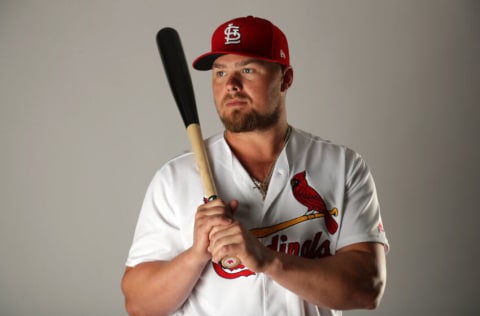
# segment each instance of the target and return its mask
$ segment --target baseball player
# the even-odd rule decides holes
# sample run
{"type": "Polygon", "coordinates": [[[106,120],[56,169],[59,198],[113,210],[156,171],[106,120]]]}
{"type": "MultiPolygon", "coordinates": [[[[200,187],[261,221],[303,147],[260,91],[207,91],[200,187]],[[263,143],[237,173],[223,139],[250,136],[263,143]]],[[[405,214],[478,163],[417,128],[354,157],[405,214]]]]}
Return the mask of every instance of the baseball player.
{"type": "Polygon", "coordinates": [[[218,193],[218,199],[205,200],[203,187],[193,154],[187,153],[170,160],[157,171],[147,190],[126,264],[122,287],[126,300],[126,308],[130,315],[323,315],[342,315],[342,309],[376,308],[383,294],[386,278],[385,254],[389,249],[383,226],[374,181],[370,171],[361,156],[347,147],[334,144],[288,124],[286,113],[286,93],[294,80],[287,41],[282,31],[268,20],[249,16],[234,19],[220,25],[213,33],[211,51],[197,58],[192,65],[197,70],[211,70],[213,93],[218,114],[226,130],[206,140],[206,147],[218,193]],[[231,267],[222,263],[223,258],[237,258],[240,263],[231,267]]]}

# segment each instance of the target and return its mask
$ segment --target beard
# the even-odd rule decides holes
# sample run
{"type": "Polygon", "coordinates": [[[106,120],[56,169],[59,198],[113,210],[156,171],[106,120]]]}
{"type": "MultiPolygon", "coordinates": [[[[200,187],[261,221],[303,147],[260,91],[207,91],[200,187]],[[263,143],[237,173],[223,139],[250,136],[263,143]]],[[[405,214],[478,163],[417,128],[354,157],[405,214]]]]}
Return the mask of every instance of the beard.
{"type": "Polygon", "coordinates": [[[224,115],[220,117],[223,124],[227,130],[234,133],[249,132],[257,130],[266,130],[271,127],[275,125],[279,120],[281,112],[281,106],[276,106],[272,112],[268,113],[260,113],[254,109],[253,109],[246,113],[244,113],[240,110],[234,110],[229,117],[224,115]]]}

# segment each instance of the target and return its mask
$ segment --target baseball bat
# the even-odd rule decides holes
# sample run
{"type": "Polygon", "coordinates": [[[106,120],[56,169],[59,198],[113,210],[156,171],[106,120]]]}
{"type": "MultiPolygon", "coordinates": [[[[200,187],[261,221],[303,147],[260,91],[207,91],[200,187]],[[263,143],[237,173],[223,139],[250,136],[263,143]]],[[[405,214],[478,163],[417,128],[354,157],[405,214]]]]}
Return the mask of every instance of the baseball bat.
{"type": "MultiPolygon", "coordinates": [[[[207,155],[199,121],[193,86],[180,38],[176,30],[170,27],[165,27],[158,32],[156,38],[157,44],[170,88],[187,131],[188,137],[189,138],[205,191],[207,200],[212,200],[217,198],[217,194],[209,162],[207,155]]],[[[240,260],[235,257],[228,257],[222,259],[220,263],[224,268],[233,268],[240,264],[240,260]]]]}

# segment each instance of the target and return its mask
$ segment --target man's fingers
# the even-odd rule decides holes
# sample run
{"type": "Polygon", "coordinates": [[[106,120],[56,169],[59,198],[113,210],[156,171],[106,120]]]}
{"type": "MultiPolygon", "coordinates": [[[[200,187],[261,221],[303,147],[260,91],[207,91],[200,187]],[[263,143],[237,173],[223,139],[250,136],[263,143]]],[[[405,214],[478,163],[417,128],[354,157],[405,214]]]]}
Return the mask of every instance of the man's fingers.
{"type": "Polygon", "coordinates": [[[232,224],[228,225],[217,226],[213,227],[209,235],[210,243],[210,251],[212,254],[221,252],[222,256],[228,254],[229,251],[232,251],[232,248],[239,244],[243,242],[242,232],[240,226],[238,222],[233,222],[232,224]]]}
{"type": "Polygon", "coordinates": [[[231,200],[228,204],[231,215],[232,217],[235,214],[238,208],[239,204],[238,200],[231,200]]]}

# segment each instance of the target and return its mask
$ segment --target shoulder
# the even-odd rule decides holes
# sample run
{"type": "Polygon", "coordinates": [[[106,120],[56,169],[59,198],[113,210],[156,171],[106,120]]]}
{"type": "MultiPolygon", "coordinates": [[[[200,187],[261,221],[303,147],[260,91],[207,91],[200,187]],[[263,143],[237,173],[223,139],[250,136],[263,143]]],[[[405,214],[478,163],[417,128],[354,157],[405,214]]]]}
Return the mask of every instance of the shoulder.
{"type": "Polygon", "coordinates": [[[217,133],[213,135],[212,135],[205,139],[205,143],[206,147],[212,147],[219,146],[224,143],[224,140],[223,133],[217,133]]]}
{"type": "Polygon", "coordinates": [[[293,128],[292,131],[291,138],[288,145],[287,152],[290,161],[298,161],[298,159],[302,159],[308,161],[307,164],[317,164],[326,165],[332,167],[348,170],[355,169],[358,165],[366,167],[365,163],[362,157],[358,152],[346,145],[333,142],[313,134],[297,128],[293,128]]]}
{"type": "MultiPolygon", "coordinates": [[[[182,153],[180,153],[163,163],[156,172],[156,178],[165,179],[176,179],[177,182],[180,179],[188,179],[187,175],[198,174],[198,169],[193,151],[189,149],[182,153]]],[[[210,138],[205,139],[205,143],[206,149],[209,154],[210,158],[217,156],[225,147],[223,137],[221,133],[220,133],[209,137],[210,138]]]]}
{"type": "Polygon", "coordinates": [[[333,142],[311,133],[298,128],[292,127],[292,135],[290,140],[291,146],[298,150],[319,150],[326,153],[339,154],[350,156],[355,156],[359,154],[349,147],[345,145],[333,142]]]}

